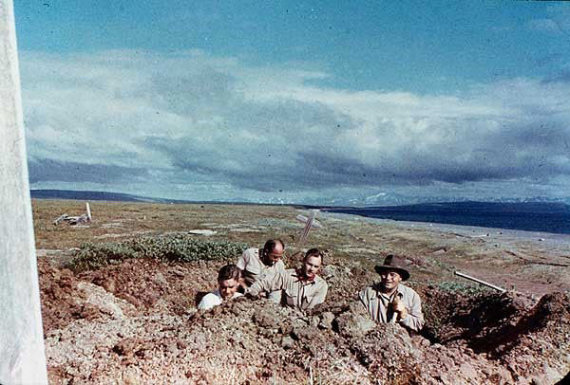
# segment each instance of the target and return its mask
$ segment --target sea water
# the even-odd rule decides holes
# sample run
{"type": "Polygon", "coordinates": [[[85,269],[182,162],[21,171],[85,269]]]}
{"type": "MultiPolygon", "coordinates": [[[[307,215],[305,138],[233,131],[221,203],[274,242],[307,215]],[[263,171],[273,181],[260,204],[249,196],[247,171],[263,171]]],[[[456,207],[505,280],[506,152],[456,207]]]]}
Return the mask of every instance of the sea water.
{"type": "Polygon", "coordinates": [[[530,202],[520,203],[474,202],[452,202],[450,203],[430,203],[413,205],[384,207],[334,208],[325,209],[327,211],[354,214],[374,218],[389,219],[403,221],[427,222],[471,226],[475,226],[566,234],[570,234],[570,206],[563,203],[530,202]]]}

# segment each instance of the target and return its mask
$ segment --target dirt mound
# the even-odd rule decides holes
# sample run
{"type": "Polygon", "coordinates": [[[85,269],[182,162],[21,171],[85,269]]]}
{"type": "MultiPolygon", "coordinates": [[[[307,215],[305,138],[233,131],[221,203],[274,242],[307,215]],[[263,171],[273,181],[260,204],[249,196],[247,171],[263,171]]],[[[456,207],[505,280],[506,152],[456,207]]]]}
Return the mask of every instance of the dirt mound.
{"type": "Polygon", "coordinates": [[[535,383],[552,383],[566,374],[570,374],[570,295],[562,293],[553,293],[543,296],[537,305],[524,317],[507,331],[509,343],[494,352],[497,358],[512,371],[516,379],[525,378],[532,378],[535,383]]]}
{"type": "Polygon", "coordinates": [[[502,344],[506,328],[515,324],[526,314],[532,303],[519,295],[512,293],[501,294],[494,292],[463,293],[456,291],[443,291],[433,287],[429,287],[420,291],[425,300],[426,326],[423,332],[426,337],[435,342],[443,344],[448,344],[454,341],[469,341],[471,347],[478,352],[487,352],[494,349],[497,343],[502,344]]]}
{"type": "Polygon", "coordinates": [[[78,275],[79,279],[98,285],[114,295],[127,301],[136,307],[140,311],[144,313],[159,312],[172,312],[176,314],[183,314],[189,309],[194,307],[196,297],[200,291],[214,289],[215,283],[211,278],[216,276],[214,272],[224,263],[218,262],[189,263],[175,262],[168,263],[152,259],[131,259],[117,265],[108,266],[99,270],[82,273],[78,275]]]}
{"type": "MultiPolygon", "coordinates": [[[[526,383],[549,384],[554,382],[570,371],[570,295],[562,293],[554,293],[543,296],[536,304],[527,297],[512,293],[499,294],[491,293],[469,296],[439,292],[433,288],[428,288],[424,295],[439,304],[428,318],[428,325],[424,331],[425,335],[437,342],[436,346],[442,344],[449,350],[464,350],[468,355],[484,357],[499,366],[498,371],[489,379],[506,383],[526,383]]],[[[452,356],[461,357],[459,353],[452,356]]]]}
{"type": "Polygon", "coordinates": [[[47,260],[39,259],[38,264],[39,282],[41,290],[40,292],[44,333],[50,330],[63,328],[76,319],[84,318],[84,307],[75,299],[79,297],[79,290],[77,286],[79,282],[70,270],[60,269],[51,266],[47,260]]]}
{"type": "Polygon", "coordinates": [[[535,306],[524,297],[510,293],[505,294],[485,293],[470,295],[428,287],[417,287],[425,305],[427,326],[423,335],[411,335],[397,324],[378,325],[372,322],[360,304],[354,301],[357,291],[371,282],[374,277],[357,265],[335,264],[333,259],[323,273],[331,286],[330,296],[324,305],[308,313],[278,306],[266,300],[238,299],[207,311],[195,311],[194,296],[209,287],[219,265],[214,263],[162,263],[151,260],[131,260],[96,271],[77,275],[42,262],[39,266],[50,382],[56,384],[124,383],[128,384],[169,383],[214,384],[241,383],[257,384],[278,383],[442,384],[468,383],[475,384],[549,384],[561,379],[570,369],[570,302],[567,294],[557,293],[543,297],[535,306]]]}

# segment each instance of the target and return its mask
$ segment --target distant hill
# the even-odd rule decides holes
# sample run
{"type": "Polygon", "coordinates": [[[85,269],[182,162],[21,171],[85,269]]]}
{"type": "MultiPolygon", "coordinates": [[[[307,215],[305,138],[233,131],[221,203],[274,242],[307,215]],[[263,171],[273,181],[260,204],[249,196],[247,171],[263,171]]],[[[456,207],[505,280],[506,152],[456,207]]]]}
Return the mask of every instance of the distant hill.
{"type": "Polygon", "coordinates": [[[148,198],[128,194],[96,191],[83,191],[61,190],[51,190],[47,189],[45,190],[32,190],[30,191],[32,199],[68,199],[72,200],[113,201],[138,202],[169,202],[169,200],[148,198]]]}
{"type": "MultiPolygon", "coordinates": [[[[240,205],[257,205],[278,206],[283,204],[277,203],[241,202],[236,200],[230,201],[203,201],[181,200],[143,197],[129,194],[98,191],[80,191],[66,190],[44,189],[38,189],[34,190],[30,190],[32,199],[52,199],[73,200],[96,201],[109,201],[132,202],[165,203],[169,203],[182,204],[186,203],[199,204],[217,204],[240,205]]],[[[307,205],[299,204],[286,204],[289,206],[300,207],[309,209],[312,208],[323,208],[324,206],[307,205]]]]}

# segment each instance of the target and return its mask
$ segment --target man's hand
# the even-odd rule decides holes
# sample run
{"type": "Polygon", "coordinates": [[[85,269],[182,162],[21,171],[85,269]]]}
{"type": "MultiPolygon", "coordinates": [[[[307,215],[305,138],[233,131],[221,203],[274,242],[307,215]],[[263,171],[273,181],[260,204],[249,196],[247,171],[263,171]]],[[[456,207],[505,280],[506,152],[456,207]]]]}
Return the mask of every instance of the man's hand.
{"type": "Polygon", "coordinates": [[[399,314],[399,319],[403,319],[407,316],[408,312],[407,309],[402,301],[401,302],[399,298],[397,295],[393,301],[392,301],[391,305],[394,312],[399,314]]]}

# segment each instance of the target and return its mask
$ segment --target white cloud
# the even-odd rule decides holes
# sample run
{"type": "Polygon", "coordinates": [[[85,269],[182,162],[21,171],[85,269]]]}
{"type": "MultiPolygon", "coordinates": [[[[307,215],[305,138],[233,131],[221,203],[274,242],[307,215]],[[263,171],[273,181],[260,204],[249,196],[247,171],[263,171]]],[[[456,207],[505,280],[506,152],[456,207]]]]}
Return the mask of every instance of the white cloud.
{"type": "MultiPolygon", "coordinates": [[[[135,51],[113,51],[61,56],[27,52],[21,58],[28,146],[35,172],[42,174],[41,164],[56,165],[59,171],[36,176],[36,186],[70,181],[78,163],[97,167],[81,168],[84,172],[99,173],[97,181],[103,180],[107,171],[123,190],[148,183],[164,187],[154,195],[178,194],[181,185],[202,195],[193,199],[208,199],[208,194],[266,196],[281,191],[292,199],[330,194],[342,187],[372,195],[381,193],[379,186],[401,186],[411,192],[414,185],[441,191],[433,186],[463,186],[464,191],[478,191],[472,186],[510,186],[514,195],[525,189],[512,187],[517,180],[524,186],[570,176],[570,82],[515,79],[479,86],[462,95],[446,96],[417,95],[404,92],[355,91],[316,87],[313,81],[328,77],[325,71],[285,68],[251,67],[233,58],[212,57],[201,51],[160,54],[135,51]],[[225,186],[219,189],[203,189],[208,184],[225,186]]],[[[77,175],[77,181],[89,181],[87,177],[77,175]]]]}

